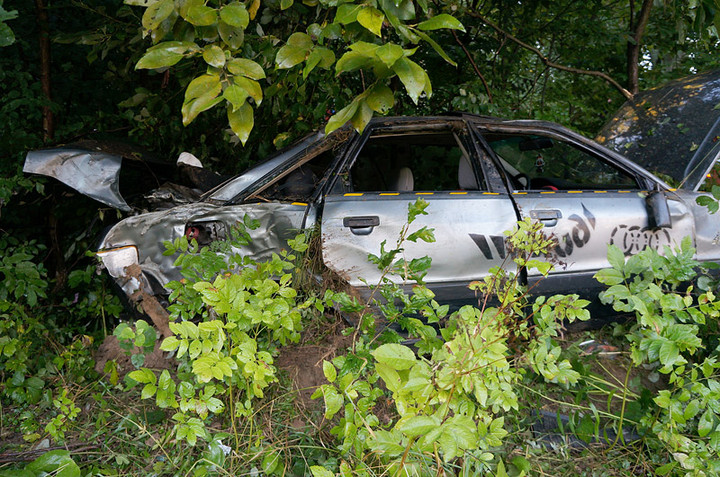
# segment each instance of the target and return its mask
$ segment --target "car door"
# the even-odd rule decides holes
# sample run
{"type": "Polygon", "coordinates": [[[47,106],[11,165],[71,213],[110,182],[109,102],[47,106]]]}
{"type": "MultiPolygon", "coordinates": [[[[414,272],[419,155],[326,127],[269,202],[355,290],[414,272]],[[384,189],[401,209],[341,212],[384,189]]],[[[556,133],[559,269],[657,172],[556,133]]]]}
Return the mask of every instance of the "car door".
{"type": "Polygon", "coordinates": [[[407,261],[427,256],[432,258],[432,265],[426,279],[428,286],[445,302],[467,302],[474,297],[467,284],[488,274],[490,268],[501,265],[506,258],[502,231],[512,227],[516,220],[516,214],[509,194],[492,190],[478,160],[479,147],[469,134],[464,121],[440,119],[432,121],[400,121],[371,124],[354,145],[350,147],[334,183],[325,197],[321,220],[323,260],[326,266],[361,291],[367,291],[367,284],[377,284],[381,278],[381,271],[367,259],[369,254],[379,255],[383,241],[387,250],[395,248],[400,231],[407,219],[408,205],[420,198],[428,201],[427,215],[418,216],[411,230],[425,226],[434,229],[436,243],[404,242],[402,255],[407,261]]]}
{"type": "Polygon", "coordinates": [[[661,250],[666,245],[678,245],[683,237],[693,235],[693,223],[686,204],[671,193],[665,194],[672,225],[668,227],[651,227],[652,221],[646,199],[648,195],[648,179],[627,166],[576,141],[552,131],[532,130],[520,131],[495,128],[491,131],[481,129],[480,133],[500,166],[506,170],[513,188],[512,196],[522,217],[529,217],[544,223],[546,232],[556,238],[558,243],[549,259],[556,261],[556,267],[548,279],[542,280],[537,272],[530,272],[527,280],[536,293],[579,293],[593,298],[600,287],[593,277],[598,270],[608,267],[607,246],[614,243],[628,256],[650,247],[661,250]]]}

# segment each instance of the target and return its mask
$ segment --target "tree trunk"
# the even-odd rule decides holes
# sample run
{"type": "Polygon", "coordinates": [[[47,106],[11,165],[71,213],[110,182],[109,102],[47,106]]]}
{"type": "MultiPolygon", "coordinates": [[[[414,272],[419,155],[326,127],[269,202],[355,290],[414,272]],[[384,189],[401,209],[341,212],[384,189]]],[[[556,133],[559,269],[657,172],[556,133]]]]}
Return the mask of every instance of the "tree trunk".
{"type": "Polygon", "coordinates": [[[626,53],[627,62],[628,90],[633,94],[639,93],[639,65],[641,45],[641,41],[648,23],[651,10],[653,4],[653,0],[643,0],[641,10],[637,16],[637,20],[635,19],[634,8],[634,0],[630,1],[630,15],[629,30],[631,37],[628,41],[626,53]]]}
{"type": "Polygon", "coordinates": [[[54,131],[55,127],[53,113],[50,105],[52,101],[51,81],[50,70],[50,45],[48,17],[46,6],[43,0],[36,0],[36,13],[39,30],[40,63],[41,73],[40,75],[42,88],[45,98],[46,104],[43,108],[42,112],[43,122],[43,132],[45,141],[51,141],[54,136],[54,131]]]}

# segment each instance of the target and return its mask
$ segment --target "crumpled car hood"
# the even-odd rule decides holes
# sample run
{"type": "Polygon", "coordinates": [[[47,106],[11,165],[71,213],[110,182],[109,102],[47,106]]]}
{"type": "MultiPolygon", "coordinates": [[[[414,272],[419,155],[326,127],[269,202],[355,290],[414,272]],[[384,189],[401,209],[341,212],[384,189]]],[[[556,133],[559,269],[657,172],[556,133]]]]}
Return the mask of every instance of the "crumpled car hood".
{"type": "Polygon", "coordinates": [[[596,140],[652,172],[664,174],[681,184],[680,188],[698,191],[720,153],[720,69],[674,81],[660,87],[640,93],[623,105],[613,118],[603,127],[596,140]]]}
{"type": "Polygon", "coordinates": [[[176,165],[158,159],[149,151],[138,145],[115,139],[85,139],[75,143],[58,146],[53,148],[28,152],[23,168],[24,172],[37,174],[53,177],[83,194],[111,207],[128,212],[139,206],[138,201],[144,194],[162,187],[164,182],[172,180],[177,169],[176,165]]]}
{"type": "Polygon", "coordinates": [[[79,192],[112,207],[128,212],[132,210],[120,194],[119,187],[119,177],[122,157],[102,151],[96,151],[85,149],[61,147],[60,148],[32,151],[28,152],[23,168],[23,172],[43,175],[55,178],[79,192]]]}

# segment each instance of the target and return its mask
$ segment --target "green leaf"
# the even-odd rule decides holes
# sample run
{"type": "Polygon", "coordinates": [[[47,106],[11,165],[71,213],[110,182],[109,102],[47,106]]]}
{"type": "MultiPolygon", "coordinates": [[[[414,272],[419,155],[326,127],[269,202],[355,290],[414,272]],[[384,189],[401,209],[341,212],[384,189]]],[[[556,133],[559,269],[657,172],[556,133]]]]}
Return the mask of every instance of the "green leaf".
{"type": "Polygon", "coordinates": [[[337,376],[337,371],[335,367],[331,362],[324,360],[323,363],[323,372],[327,380],[332,383],[336,380],[337,376]]]}
{"type": "Polygon", "coordinates": [[[605,285],[611,286],[614,285],[618,285],[624,282],[624,276],[622,272],[614,268],[609,269],[603,269],[597,272],[594,276],[596,280],[605,285]]]}
{"type": "Polygon", "coordinates": [[[214,9],[201,4],[194,4],[188,9],[184,18],[190,23],[196,26],[210,26],[217,22],[218,16],[218,12],[214,9]]]}
{"type": "Polygon", "coordinates": [[[716,199],[712,197],[708,196],[698,196],[695,202],[699,205],[707,207],[710,213],[716,213],[720,207],[720,205],[716,199]]]}
{"type": "Polygon", "coordinates": [[[497,468],[495,473],[495,477],[508,477],[507,470],[506,472],[505,466],[502,460],[501,459],[498,463],[497,468]]]}
{"type": "Polygon", "coordinates": [[[335,475],[334,473],[320,466],[311,466],[310,469],[312,473],[313,477],[334,477],[335,475]]]}
{"type": "Polygon", "coordinates": [[[431,45],[432,48],[447,62],[453,66],[457,67],[457,63],[449,57],[442,47],[430,37],[430,36],[423,32],[418,30],[415,30],[418,36],[431,45]]]}
{"type": "Polygon", "coordinates": [[[527,473],[525,475],[529,475],[532,467],[529,461],[525,457],[517,455],[512,458],[511,463],[518,471],[527,473]]]}
{"type": "Polygon", "coordinates": [[[287,44],[309,51],[314,45],[312,39],[308,34],[301,32],[295,32],[287,39],[287,44]]]}
{"type": "Polygon", "coordinates": [[[411,368],[417,362],[415,355],[411,349],[400,344],[394,343],[390,343],[379,346],[372,354],[378,362],[385,364],[397,370],[403,370],[411,368]]]}
{"type": "Polygon", "coordinates": [[[254,61],[243,58],[238,58],[236,59],[231,59],[227,64],[228,70],[234,75],[244,76],[250,79],[255,80],[265,79],[266,75],[262,67],[254,61]]]}
{"type": "Polygon", "coordinates": [[[242,88],[234,84],[232,84],[223,91],[223,98],[229,102],[232,106],[232,110],[234,111],[241,107],[245,102],[246,98],[250,95],[242,88]]]}
{"type": "Polygon", "coordinates": [[[326,410],[324,415],[326,419],[330,419],[342,408],[344,401],[343,397],[338,393],[334,386],[330,385],[322,385],[321,388],[325,406],[326,410]]]}
{"type": "Polygon", "coordinates": [[[249,14],[244,4],[236,1],[222,7],[220,11],[220,18],[229,25],[243,29],[247,28],[250,19],[249,14]]]}
{"type": "Polygon", "coordinates": [[[139,383],[149,383],[154,384],[156,381],[156,376],[151,370],[146,368],[141,368],[143,369],[136,370],[129,373],[128,376],[135,381],[139,383]]]}
{"type": "Polygon", "coordinates": [[[381,30],[383,22],[385,18],[384,14],[379,10],[373,7],[365,7],[357,13],[357,22],[377,36],[381,38],[381,30]]]}
{"type": "Polygon", "coordinates": [[[404,51],[402,47],[396,44],[390,43],[386,43],[375,50],[375,53],[378,58],[380,58],[387,67],[391,68],[396,61],[404,56],[404,51]]]}
{"type": "Polygon", "coordinates": [[[218,25],[218,31],[223,42],[232,50],[237,50],[243,45],[244,39],[244,31],[242,28],[229,25],[223,21],[220,21],[218,25]]]}
{"type": "Polygon", "coordinates": [[[225,64],[226,59],[223,49],[216,45],[208,45],[203,51],[203,58],[208,65],[218,68],[222,68],[225,64]]]}
{"type": "Polygon", "coordinates": [[[668,474],[677,466],[677,462],[670,462],[668,463],[655,469],[655,474],[661,476],[663,476],[668,474]]]}
{"type": "Polygon", "coordinates": [[[440,14],[418,24],[417,27],[420,30],[425,30],[425,31],[441,29],[452,29],[465,31],[465,29],[461,22],[449,14],[440,14]]]}
{"type": "Polygon", "coordinates": [[[314,48],[313,53],[319,52],[321,58],[319,64],[320,67],[324,69],[328,69],[335,63],[336,57],[333,51],[327,48],[318,46],[314,48]]]}
{"type": "Polygon", "coordinates": [[[440,421],[436,418],[429,416],[415,415],[417,416],[407,416],[402,418],[396,423],[395,428],[399,430],[409,437],[415,437],[425,435],[430,431],[441,425],[440,421]]]}
{"type": "Polygon", "coordinates": [[[319,63],[321,59],[320,51],[314,49],[307,58],[306,65],[303,70],[303,79],[306,79],[309,74],[319,63]]]}
{"type": "Polygon", "coordinates": [[[148,49],[135,66],[135,69],[154,69],[172,66],[180,61],[189,50],[198,48],[196,44],[191,42],[167,41],[154,46],[148,49]]]}
{"type": "Polygon", "coordinates": [[[359,12],[364,6],[352,3],[346,3],[338,6],[335,17],[335,22],[347,25],[356,21],[359,12]]]}
{"type": "Polygon", "coordinates": [[[389,457],[401,455],[406,448],[400,444],[402,436],[396,431],[375,430],[375,438],[370,440],[370,444],[374,450],[389,457]]]}
{"type": "Polygon", "coordinates": [[[433,243],[437,240],[434,235],[434,229],[423,227],[416,231],[412,233],[408,236],[407,240],[414,242],[417,242],[417,240],[421,240],[427,243],[433,243]]]}
{"type": "Polygon", "coordinates": [[[141,394],[141,399],[147,399],[156,394],[157,388],[154,384],[146,384],[143,388],[141,394]]]}
{"type": "Polygon", "coordinates": [[[419,99],[419,98],[426,86],[426,75],[424,70],[416,63],[410,60],[406,56],[394,62],[393,69],[403,83],[409,95],[416,105],[419,99]]]}
{"type": "Polygon", "coordinates": [[[690,420],[696,416],[700,410],[699,400],[691,400],[685,407],[683,412],[683,416],[686,420],[690,420]]]}
{"type": "Polygon", "coordinates": [[[380,0],[380,7],[388,17],[389,22],[396,28],[398,28],[394,25],[400,25],[398,20],[404,20],[402,21],[413,20],[415,17],[415,8],[413,0],[380,0]]]}
{"type": "Polygon", "coordinates": [[[177,338],[173,336],[168,336],[170,337],[165,338],[162,343],[160,347],[161,351],[173,351],[178,348],[180,342],[177,338]]]}
{"type": "Polygon", "coordinates": [[[262,103],[263,95],[262,89],[260,85],[257,81],[247,78],[243,76],[235,76],[233,79],[233,83],[238,86],[244,89],[253,99],[258,106],[262,103]]]}
{"type": "Polygon", "coordinates": [[[335,114],[329,119],[324,132],[329,133],[341,127],[353,117],[358,107],[359,103],[356,99],[347,106],[335,114]]]}
{"type": "Polygon", "coordinates": [[[361,52],[351,51],[345,53],[338,61],[336,65],[336,74],[338,75],[342,73],[354,71],[365,67],[372,64],[373,58],[361,52]]]}
{"type": "Polygon", "coordinates": [[[394,95],[392,90],[388,87],[384,85],[376,85],[372,87],[366,100],[368,106],[373,110],[381,114],[386,114],[394,105],[394,95]]]}
{"type": "Polygon", "coordinates": [[[166,19],[174,12],[174,0],[159,0],[149,6],[145,11],[142,18],[142,25],[145,30],[154,30],[166,19]]]}
{"type": "Polygon", "coordinates": [[[659,352],[659,360],[664,366],[668,366],[674,364],[678,360],[679,354],[679,349],[676,343],[671,341],[664,341],[661,346],[659,352]]]}
{"type": "Polygon", "coordinates": [[[262,470],[265,475],[269,475],[273,473],[277,468],[280,461],[280,454],[277,452],[270,452],[263,457],[262,466],[262,470]]]}
{"type": "Polygon", "coordinates": [[[250,133],[254,125],[253,109],[246,101],[242,106],[235,110],[228,108],[228,118],[231,129],[241,141],[244,146],[247,141],[250,133]]]}
{"type": "Polygon", "coordinates": [[[280,2],[280,6],[281,10],[286,10],[292,6],[294,2],[293,0],[281,0],[280,2]]]}
{"type": "Polygon", "coordinates": [[[80,477],[81,473],[80,469],[70,456],[69,451],[63,450],[54,450],[45,453],[37,458],[26,466],[25,470],[30,471],[32,475],[47,475],[51,474],[57,477],[80,477]]]}
{"type": "Polygon", "coordinates": [[[393,367],[380,363],[376,363],[376,372],[379,377],[385,382],[387,389],[394,393],[400,389],[402,384],[402,380],[398,372],[393,367]]]}
{"type": "Polygon", "coordinates": [[[307,49],[302,48],[288,44],[280,48],[276,56],[276,63],[279,68],[284,69],[291,68],[304,61],[307,54],[307,49]]]}
{"type": "Polygon", "coordinates": [[[376,53],[380,46],[376,44],[362,41],[358,41],[349,45],[350,50],[364,55],[370,57],[375,57],[376,53]]]}
{"type": "Polygon", "coordinates": [[[15,42],[15,36],[13,31],[8,25],[4,23],[0,23],[0,47],[9,46],[15,42]]]}
{"type": "Polygon", "coordinates": [[[355,130],[359,133],[361,133],[372,118],[373,114],[373,110],[368,106],[367,102],[364,99],[359,101],[359,105],[355,113],[351,119],[351,122],[355,130]]]}
{"type": "Polygon", "coordinates": [[[624,270],[625,261],[625,257],[623,253],[617,246],[613,245],[609,245],[607,254],[608,260],[611,266],[615,269],[620,271],[624,270]]]}
{"type": "Polygon", "coordinates": [[[16,10],[5,10],[2,6],[3,1],[0,1],[0,22],[5,22],[9,20],[12,20],[18,17],[18,11],[16,10]]]}
{"type": "Polygon", "coordinates": [[[223,97],[219,97],[222,87],[220,81],[220,77],[216,75],[202,75],[192,80],[188,86],[185,93],[185,99],[182,108],[183,124],[187,125],[193,121],[198,114],[211,108],[221,101],[223,97]]]}
{"type": "Polygon", "coordinates": [[[698,423],[698,436],[702,438],[706,437],[714,428],[714,413],[708,408],[701,416],[698,423]]]}

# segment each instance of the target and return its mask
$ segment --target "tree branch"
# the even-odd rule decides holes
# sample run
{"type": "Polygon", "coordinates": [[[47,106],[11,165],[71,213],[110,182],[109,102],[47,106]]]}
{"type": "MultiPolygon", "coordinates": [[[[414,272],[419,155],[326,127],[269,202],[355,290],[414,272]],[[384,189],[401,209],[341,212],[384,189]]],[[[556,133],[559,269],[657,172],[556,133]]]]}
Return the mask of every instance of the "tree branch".
{"type": "Polygon", "coordinates": [[[632,38],[627,41],[627,62],[628,88],[635,95],[639,90],[639,58],[641,41],[648,23],[653,3],[653,0],[644,0],[636,22],[634,18],[634,3],[631,2],[631,8],[629,25],[632,38]]]}
{"type": "Polygon", "coordinates": [[[46,142],[53,139],[55,129],[54,116],[50,105],[52,101],[52,93],[50,71],[50,44],[48,18],[46,7],[43,0],[36,0],[36,16],[39,27],[40,68],[41,70],[41,83],[46,102],[42,109],[43,126],[44,138],[46,142]]]}
{"type": "Polygon", "coordinates": [[[458,36],[455,30],[451,30],[454,37],[456,41],[464,51],[467,58],[471,64],[476,74],[482,82],[484,86],[489,99],[489,103],[493,103],[493,97],[485,78],[477,66],[470,53],[465,46],[461,41],[458,36]]]}
{"type": "MultiPolygon", "coordinates": [[[[622,86],[608,75],[599,71],[587,70],[565,66],[552,61],[536,48],[522,41],[511,34],[505,31],[479,14],[474,12],[467,13],[494,29],[498,33],[522,47],[536,54],[546,66],[560,70],[572,73],[592,76],[600,78],[604,80],[615,88],[628,100],[634,95],[622,86]]],[[[645,0],[650,2],[653,0],[645,0]]]]}

